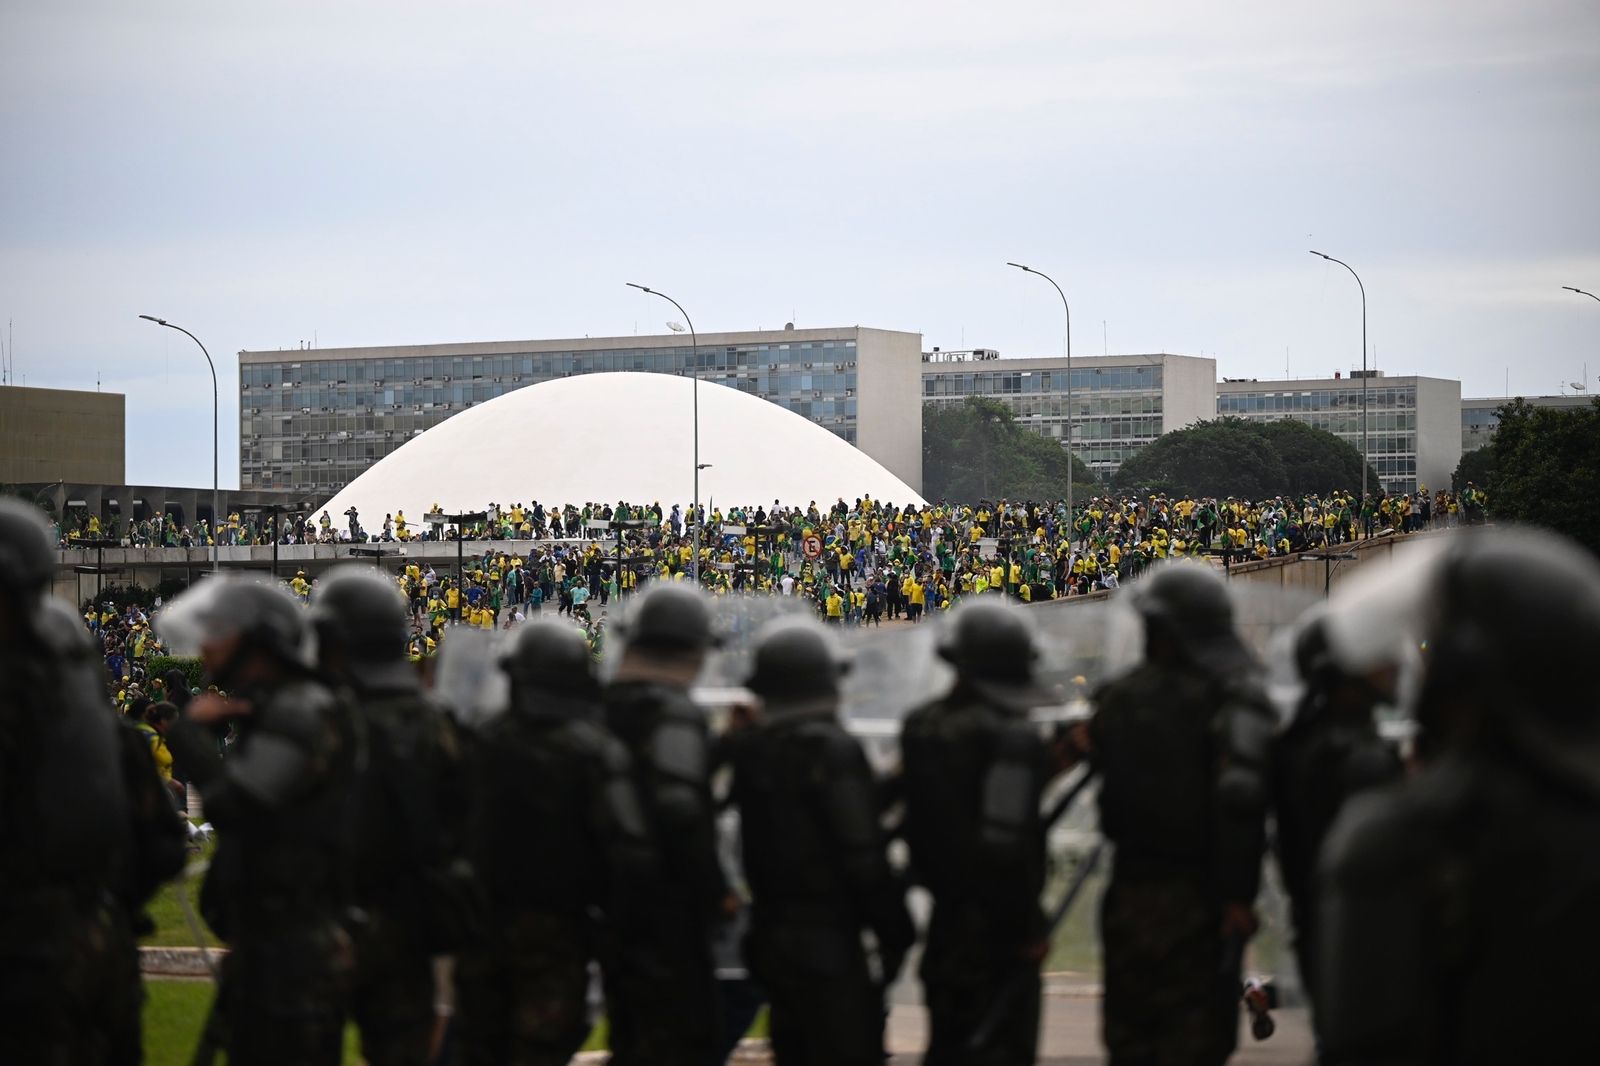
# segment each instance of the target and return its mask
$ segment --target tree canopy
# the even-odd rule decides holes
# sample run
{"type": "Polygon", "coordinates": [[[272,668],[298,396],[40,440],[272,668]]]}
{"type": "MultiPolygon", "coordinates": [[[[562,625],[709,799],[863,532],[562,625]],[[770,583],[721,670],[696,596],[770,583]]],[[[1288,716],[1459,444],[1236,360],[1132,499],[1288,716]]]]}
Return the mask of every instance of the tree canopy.
{"type": "Polygon", "coordinates": [[[1489,445],[1480,450],[1491,454],[1474,460],[1475,465],[1487,459],[1487,485],[1466,468],[1470,452],[1457,472],[1487,491],[1487,508],[1494,518],[1540,525],[1570,537],[1600,555],[1600,523],[1596,523],[1596,500],[1600,498],[1600,397],[1585,407],[1573,408],[1535,407],[1518,398],[1498,408],[1499,424],[1489,445]]]}
{"type": "MultiPolygon", "coordinates": [[[[1113,482],[1119,490],[1201,497],[1235,497],[1258,499],[1280,495],[1294,496],[1335,491],[1360,491],[1362,460],[1359,449],[1328,432],[1291,419],[1261,422],[1230,417],[1200,422],[1164,435],[1125,461],[1113,482]]],[[[1375,470],[1368,468],[1369,485],[1381,486],[1375,470]]]]}
{"type": "Polygon", "coordinates": [[[969,397],[959,404],[923,406],[923,495],[928,498],[975,503],[980,500],[1051,500],[1065,497],[1070,468],[1076,493],[1084,497],[1104,490],[1084,462],[1055,441],[1023,428],[1007,405],[984,397],[969,397]]]}

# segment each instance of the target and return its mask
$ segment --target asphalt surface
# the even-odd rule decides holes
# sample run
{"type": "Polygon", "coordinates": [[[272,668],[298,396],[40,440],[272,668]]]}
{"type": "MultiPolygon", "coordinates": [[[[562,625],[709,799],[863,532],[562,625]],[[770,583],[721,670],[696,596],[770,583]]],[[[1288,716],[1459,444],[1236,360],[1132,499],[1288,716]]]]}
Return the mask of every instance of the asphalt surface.
{"type": "MultiPolygon", "coordinates": [[[[1094,985],[1057,983],[1046,993],[1039,1053],[1039,1066],[1098,1066],[1106,1061],[1100,1041],[1099,998],[1094,985]]],[[[1306,1066],[1314,1061],[1308,1015],[1303,1008],[1285,1008],[1273,1013],[1278,1026],[1275,1035],[1263,1042],[1254,1041],[1242,1021],[1239,1049],[1229,1061],[1236,1066],[1306,1066]]],[[[890,1016],[887,1042],[896,1066],[920,1063],[926,1035],[925,1011],[918,1005],[896,1002],[890,1016]]]]}

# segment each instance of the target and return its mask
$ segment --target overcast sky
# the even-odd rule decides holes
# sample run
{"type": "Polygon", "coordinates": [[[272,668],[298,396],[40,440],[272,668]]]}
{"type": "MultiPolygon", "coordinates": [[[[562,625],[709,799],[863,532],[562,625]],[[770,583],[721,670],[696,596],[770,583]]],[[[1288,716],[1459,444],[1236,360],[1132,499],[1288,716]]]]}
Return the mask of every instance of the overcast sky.
{"type": "Polygon", "coordinates": [[[1594,0],[1271,3],[875,3],[213,2],[6,0],[0,10],[0,321],[13,319],[16,375],[31,385],[120,390],[128,395],[128,478],[139,482],[209,484],[209,374],[188,339],[135,318],[146,312],[186,325],[217,359],[222,393],[222,484],[237,484],[237,350],[664,332],[671,309],[623,285],[636,280],[677,296],[702,331],[857,324],[922,332],[925,346],[998,348],[1005,357],[1060,353],[1064,330],[1054,291],[1002,264],[1014,258],[1054,274],[1072,301],[1074,355],[1159,351],[1216,356],[1221,376],[1323,376],[1361,364],[1359,291],[1345,270],[1306,254],[1314,247],[1351,262],[1367,284],[1371,351],[1384,371],[1459,377],[1467,395],[1531,395],[1600,371],[1600,304],[1560,288],[1600,289],[1600,11],[1594,0]]]}

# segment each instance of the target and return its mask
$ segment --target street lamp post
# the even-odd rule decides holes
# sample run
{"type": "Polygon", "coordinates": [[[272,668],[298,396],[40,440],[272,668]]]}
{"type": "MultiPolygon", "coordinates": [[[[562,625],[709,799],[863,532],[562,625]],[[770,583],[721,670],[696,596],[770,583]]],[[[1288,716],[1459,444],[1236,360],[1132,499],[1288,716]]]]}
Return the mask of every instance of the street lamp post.
{"type": "Polygon", "coordinates": [[[1071,368],[1070,308],[1066,297],[1060,287],[1050,276],[1028,266],[1014,262],[1007,262],[1007,265],[1038,276],[1046,280],[1056,289],[1063,305],[1066,326],[1065,345],[1067,380],[1066,411],[1066,433],[1069,464],[1067,491],[1067,508],[1069,529],[1075,528],[1074,499],[1074,465],[1073,434],[1074,422],[1072,405],[1073,395],[1071,368]]]}
{"type": "Polygon", "coordinates": [[[142,314],[137,317],[164,327],[173,329],[185,334],[199,346],[208,363],[213,380],[213,499],[212,536],[212,559],[213,571],[219,570],[219,550],[218,543],[219,531],[222,524],[220,513],[220,495],[218,485],[218,422],[219,398],[216,373],[214,363],[202,342],[186,329],[161,318],[142,314]]]}
{"type": "Polygon", "coordinates": [[[693,491],[692,516],[694,520],[692,535],[692,557],[690,571],[691,584],[699,588],[700,515],[699,508],[699,475],[702,468],[699,455],[697,335],[690,316],[676,300],[664,293],[636,283],[624,283],[648,294],[655,295],[671,303],[683,316],[691,334],[691,374],[693,381],[693,491]]]}
{"type": "Polygon", "coordinates": [[[1362,402],[1361,406],[1362,440],[1362,505],[1365,506],[1368,484],[1367,469],[1369,465],[1368,434],[1369,430],[1368,401],[1369,373],[1367,367],[1367,315],[1364,285],[1356,272],[1347,263],[1318,251],[1313,250],[1309,253],[1343,266],[1357,281],[1362,303],[1362,402]]]}
{"type": "Polygon", "coordinates": [[[1587,296],[1600,302],[1600,297],[1591,292],[1570,286],[1562,286],[1564,290],[1587,296]]]}

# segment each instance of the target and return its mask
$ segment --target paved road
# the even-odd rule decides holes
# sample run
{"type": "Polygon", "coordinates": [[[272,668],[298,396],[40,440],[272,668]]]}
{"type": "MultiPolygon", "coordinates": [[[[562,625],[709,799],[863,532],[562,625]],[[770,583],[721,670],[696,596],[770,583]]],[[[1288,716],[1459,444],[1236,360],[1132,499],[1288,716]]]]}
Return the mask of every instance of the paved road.
{"type": "MultiPolygon", "coordinates": [[[[1105,1060],[1099,1037],[1099,999],[1090,986],[1069,986],[1047,993],[1039,1060],[1041,1066],[1097,1066],[1105,1060]]],[[[1279,1026],[1274,1037],[1257,1044],[1242,1027],[1240,1049],[1229,1062],[1235,1066],[1306,1066],[1314,1060],[1307,1013],[1302,1009],[1285,1009],[1274,1013],[1279,1026]]],[[[895,1064],[918,1064],[925,1039],[925,1014],[920,1006],[896,1003],[890,1017],[888,1043],[895,1064]]]]}

